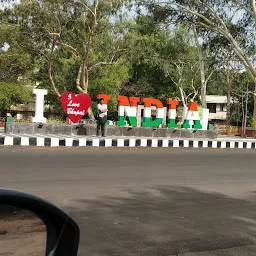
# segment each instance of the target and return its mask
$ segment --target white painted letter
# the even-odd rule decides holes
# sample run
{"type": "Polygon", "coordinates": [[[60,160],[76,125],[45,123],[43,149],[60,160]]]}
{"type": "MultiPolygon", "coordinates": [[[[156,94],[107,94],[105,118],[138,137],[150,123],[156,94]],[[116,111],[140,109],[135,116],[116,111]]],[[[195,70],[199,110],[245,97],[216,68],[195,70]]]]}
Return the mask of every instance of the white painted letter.
{"type": "Polygon", "coordinates": [[[47,90],[39,89],[33,89],[33,94],[37,95],[36,96],[35,116],[35,117],[32,118],[32,122],[41,123],[46,123],[46,118],[44,116],[44,95],[47,95],[47,90]]]}

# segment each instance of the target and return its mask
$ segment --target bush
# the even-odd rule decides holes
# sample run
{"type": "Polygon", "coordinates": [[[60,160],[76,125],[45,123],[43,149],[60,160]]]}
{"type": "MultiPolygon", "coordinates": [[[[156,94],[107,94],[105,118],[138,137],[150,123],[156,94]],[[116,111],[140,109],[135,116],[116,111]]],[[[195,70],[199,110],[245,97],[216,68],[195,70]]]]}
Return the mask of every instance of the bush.
{"type": "Polygon", "coordinates": [[[64,120],[53,118],[49,118],[47,123],[50,124],[65,124],[66,122],[64,120]]]}
{"type": "Polygon", "coordinates": [[[25,104],[29,103],[32,99],[32,93],[31,89],[28,88],[23,85],[7,83],[0,82],[0,109],[1,115],[4,115],[6,111],[10,110],[11,106],[14,106],[18,104],[25,104]]]}

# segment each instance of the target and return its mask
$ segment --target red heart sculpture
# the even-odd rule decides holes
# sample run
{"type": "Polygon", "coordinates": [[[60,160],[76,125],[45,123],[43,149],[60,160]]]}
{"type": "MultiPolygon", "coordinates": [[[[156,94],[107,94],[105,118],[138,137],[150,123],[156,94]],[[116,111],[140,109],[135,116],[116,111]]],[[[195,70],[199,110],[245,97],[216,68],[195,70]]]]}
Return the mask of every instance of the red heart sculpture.
{"type": "Polygon", "coordinates": [[[83,93],[76,95],[74,93],[70,92],[66,92],[61,95],[61,101],[62,107],[65,112],[71,120],[73,123],[77,123],[87,112],[91,102],[90,96],[87,94],[83,93]]]}

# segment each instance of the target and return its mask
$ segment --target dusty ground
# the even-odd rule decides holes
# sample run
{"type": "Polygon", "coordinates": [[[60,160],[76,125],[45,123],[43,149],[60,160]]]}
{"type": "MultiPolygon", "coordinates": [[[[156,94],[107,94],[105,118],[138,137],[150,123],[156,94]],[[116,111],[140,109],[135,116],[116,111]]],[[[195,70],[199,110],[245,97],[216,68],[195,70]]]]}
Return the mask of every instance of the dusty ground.
{"type": "Polygon", "coordinates": [[[45,254],[46,237],[46,233],[45,226],[41,220],[30,212],[24,211],[14,211],[16,212],[5,214],[0,214],[0,256],[28,256],[26,255],[35,256],[41,256],[45,254]]]}

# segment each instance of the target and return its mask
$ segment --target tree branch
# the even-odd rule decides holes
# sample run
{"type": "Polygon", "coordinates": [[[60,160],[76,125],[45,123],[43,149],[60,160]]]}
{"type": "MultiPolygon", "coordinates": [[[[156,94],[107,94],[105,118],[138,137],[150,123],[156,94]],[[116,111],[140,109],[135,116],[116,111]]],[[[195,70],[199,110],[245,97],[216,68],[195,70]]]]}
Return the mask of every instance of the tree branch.
{"type": "Polygon", "coordinates": [[[206,78],[205,83],[207,84],[210,79],[215,71],[216,70],[212,70],[208,77],[206,78]]]}
{"type": "MultiPolygon", "coordinates": [[[[249,9],[246,5],[241,3],[241,0],[240,1],[238,0],[232,0],[237,4],[239,4],[237,5],[241,7],[239,8],[241,8],[247,12],[252,16],[254,17],[254,12],[249,9]]],[[[252,7],[253,9],[253,0],[251,0],[252,7]]]]}
{"type": "Polygon", "coordinates": [[[63,43],[61,43],[62,46],[67,49],[72,53],[75,54],[76,57],[81,57],[81,56],[75,48],[67,44],[63,43]]]}
{"type": "Polygon", "coordinates": [[[194,85],[194,81],[192,78],[191,85],[192,89],[193,87],[194,92],[190,93],[186,98],[186,102],[188,102],[189,97],[194,94],[193,98],[190,100],[194,101],[195,98],[198,94],[198,90],[195,89],[194,85]]]}
{"type": "Polygon", "coordinates": [[[81,64],[79,69],[76,81],[76,86],[78,90],[78,91],[82,93],[83,91],[83,90],[80,85],[81,76],[82,74],[82,70],[83,64],[81,64]]]}
{"type": "Polygon", "coordinates": [[[52,60],[53,54],[55,47],[56,47],[61,35],[62,29],[60,22],[61,21],[57,18],[59,17],[54,17],[57,19],[59,26],[59,32],[57,33],[55,33],[48,31],[48,35],[52,37],[53,37],[52,45],[50,53],[48,60],[48,75],[49,81],[54,91],[58,97],[61,97],[61,95],[55,84],[52,73],[52,60]]]}
{"type": "Polygon", "coordinates": [[[61,95],[57,88],[53,79],[52,72],[52,62],[53,52],[55,48],[55,47],[57,44],[57,42],[59,38],[56,36],[53,40],[53,41],[50,54],[48,60],[48,75],[49,81],[54,91],[58,97],[61,97],[61,95]]]}
{"type": "Polygon", "coordinates": [[[100,66],[105,65],[111,65],[114,63],[110,62],[99,62],[91,66],[88,70],[88,72],[90,72],[94,69],[100,66]]]}
{"type": "Polygon", "coordinates": [[[87,92],[88,82],[88,72],[87,63],[89,55],[91,44],[92,36],[91,33],[89,36],[89,40],[86,46],[85,45],[84,53],[85,51],[82,63],[82,88],[83,92],[87,92]]]}
{"type": "Polygon", "coordinates": [[[89,6],[88,7],[85,3],[81,2],[83,1],[75,0],[75,2],[79,3],[85,7],[94,17],[95,15],[95,13],[91,10],[89,6]]]}
{"type": "Polygon", "coordinates": [[[201,22],[198,22],[196,23],[206,28],[215,30],[225,37],[230,43],[231,44],[234,51],[239,60],[243,63],[244,67],[246,68],[253,80],[256,78],[256,71],[252,63],[249,59],[245,54],[236,41],[230,33],[223,32],[216,27],[212,27],[201,22]]]}
{"type": "Polygon", "coordinates": [[[194,95],[192,99],[193,102],[195,98],[198,94],[198,90],[196,90],[193,84],[193,79],[192,81],[192,85],[191,85],[194,91],[194,95]]]}
{"type": "Polygon", "coordinates": [[[218,14],[215,10],[208,5],[204,3],[205,6],[210,10],[213,15],[222,25],[227,32],[228,30],[228,29],[224,21],[218,14]]]}
{"type": "Polygon", "coordinates": [[[169,77],[176,86],[178,87],[178,83],[173,80],[168,70],[167,73],[169,77]]]}
{"type": "MultiPolygon", "coordinates": [[[[158,4],[167,4],[168,6],[170,5],[174,5],[180,8],[179,11],[187,13],[189,13],[196,16],[201,18],[210,25],[214,26],[214,25],[216,26],[214,22],[213,22],[209,19],[207,18],[203,15],[195,11],[189,9],[180,4],[172,2],[161,2],[158,4]]],[[[173,9],[175,8],[171,7],[169,8],[173,9]]]]}
{"type": "Polygon", "coordinates": [[[115,57],[117,52],[119,52],[122,50],[117,50],[113,55],[111,58],[112,59],[108,62],[104,62],[102,61],[95,64],[91,66],[88,70],[88,72],[90,72],[94,69],[100,66],[105,65],[112,65],[114,62],[115,57]]]}
{"type": "MultiPolygon", "coordinates": [[[[179,11],[191,14],[201,18],[202,20],[206,22],[206,24],[202,22],[197,22],[197,24],[199,24],[203,26],[214,30],[218,32],[226,38],[231,44],[237,56],[244,65],[254,79],[256,78],[256,69],[255,69],[253,64],[246,55],[238,44],[234,37],[232,36],[230,32],[225,25],[224,28],[220,27],[217,25],[212,21],[204,16],[204,15],[197,12],[189,9],[180,4],[179,4],[172,2],[160,2],[160,4],[167,4],[168,6],[173,5],[177,7],[179,7],[179,11]]],[[[220,18],[218,14],[216,14],[215,18],[218,18],[220,22],[225,24],[223,20],[220,18]]],[[[255,0],[251,0],[254,7],[256,8],[255,5],[255,0]]],[[[173,9],[175,8],[173,7],[169,7],[173,9]]],[[[214,11],[212,8],[210,11],[214,11]]]]}
{"type": "MultiPolygon", "coordinates": [[[[87,45],[84,46],[84,53],[82,61],[82,89],[84,93],[87,93],[88,87],[89,72],[88,67],[88,60],[92,42],[94,31],[94,30],[97,25],[97,16],[98,0],[94,0],[93,7],[94,7],[93,11],[87,6],[80,1],[78,1],[84,5],[84,6],[89,8],[94,17],[94,24],[90,27],[89,25],[89,36],[88,40],[87,45]]],[[[80,83],[80,80],[79,81],[80,83]]]]}
{"type": "Polygon", "coordinates": [[[184,94],[185,94],[184,90],[180,87],[179,88],[181,96],[182,104],[183,102],[183,107],[186,107],[187,105],[187,103],[186,98],[184,94]]]}
{"type": "Polygon", "coordinates": [[[180,65],[179,65],[173,61],[171,62],[174,64],[178,71],[179,77],[178,82],[175,82],[172,78],[168,70],[167,72],[168,76],[169,76],[173,83],[177,86],[179,90],[181,95],[181,99],[184,107],[188,106],[187,105],[185,91],[183,90],[182,81],[183,68],[183,64],[180,60],[180,65]]]}
{"type": "Polygon", "coordinates": [[[252,14],[254,18],[256,24],[256,0],[251,0],[251,2],[253,13],[252,14]]]}
{"type": "Polygon", "coordinates": [[[94,0],[94,15],[95,21],[95,25],[97,25],[97,12],[98,4],[98,0],[94,0]]]}
{"type": "Polygon", "coordinates": [[[84,93],[87,93],[88,89],[88,78],[89,80],[88,70],[87,66],[85,62],[83,62],[82,69],[82,88],[84,93]]]}
{"type": "Polygon", "coordinates": [[[59,31],[57,32],[50,32],[50,30],[46,28],[46,30],[49,36],[53,37],[57,37],[60,38],[62,30],[62,27],[59,19],[56,15],[55,18],[57,19],[59,27],[59,31]]]}
{"type": "Polygon", "coordinates": [[[241,11],[241,7],[237,8],[234,12],[233,10],[232,15],[229,19],[230,23],[232,21],[235,16],[236,16],[239,11],[241,11]]]}

